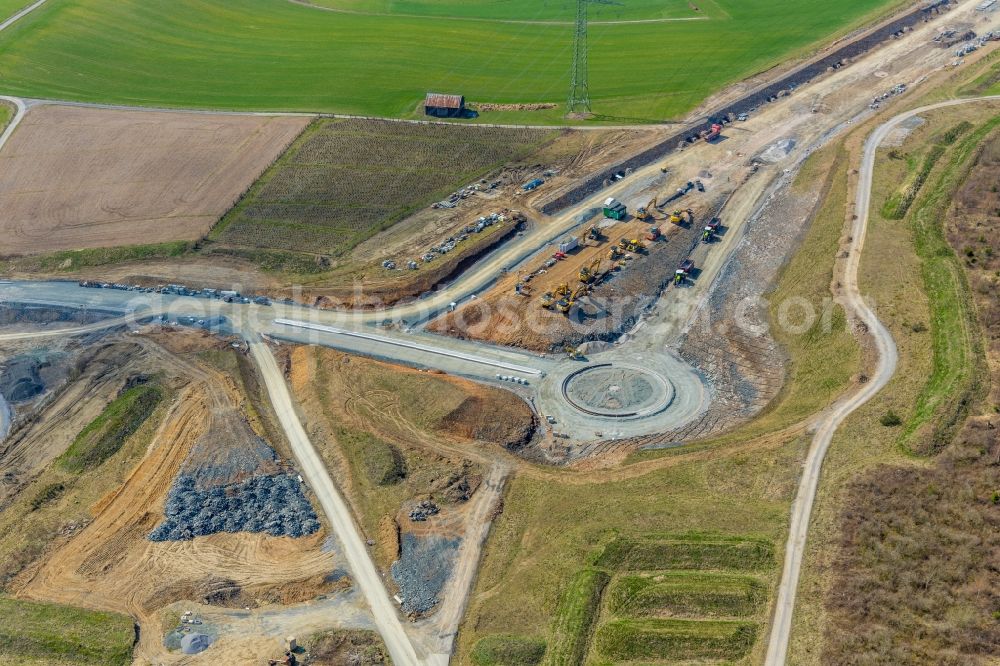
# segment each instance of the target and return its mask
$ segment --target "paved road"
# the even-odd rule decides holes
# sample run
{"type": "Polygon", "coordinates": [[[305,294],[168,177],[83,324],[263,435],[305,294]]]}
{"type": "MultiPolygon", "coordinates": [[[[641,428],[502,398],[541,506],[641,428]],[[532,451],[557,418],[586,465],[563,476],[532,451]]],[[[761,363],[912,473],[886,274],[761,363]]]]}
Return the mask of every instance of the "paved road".
{"type": "Polygon", "coordinates": [[[48,0],[37,0],[37,1],[19,11],[1,23],[0,24],[0,31],[4,30],[31,12],[43,5],[48,0]]]}
{"type": "Polygon", "coordinates": [[[250,351],[258,367],[280,423],[288,439],[303,476],[315,494],[343,548],[354,581],[369,603],[379,631],[390,653],[393,663],[406,666],[422,663],[418,657],[396,609],[390,599],[345,501],[331,479],[327,470],[308,437],[295,411],[286,382],[269,348],[263,342],[251,342],[250,351]]]}
{"type": "Polygon", "coordinates": [[[856,205],[857,216],[852,229],[852,241],[842,281],[845,307],[868,327],[876,344],[878,359],[873,375],[860,391],[840,400],[821,416],[806,460],[803,474],[792,510],[790,530],[766,658],[765,666],[783,666],[786,662],[792,619],[811,512],[819,482],[822,465],[834,433],[843,421],[880,391],[892,378],[896,370],[898,355],[894,341],[890,333],[864,301],[858,286],[858,270],[868,226],[872,183],[876,151],[888,134],[906,120],[916,115],[940,108],[981,101],[1000,100],[1000,95],[977,98],[950,100],[914,109],[896,116],[876,129],[867,140],[860,169],[856,205]]]}

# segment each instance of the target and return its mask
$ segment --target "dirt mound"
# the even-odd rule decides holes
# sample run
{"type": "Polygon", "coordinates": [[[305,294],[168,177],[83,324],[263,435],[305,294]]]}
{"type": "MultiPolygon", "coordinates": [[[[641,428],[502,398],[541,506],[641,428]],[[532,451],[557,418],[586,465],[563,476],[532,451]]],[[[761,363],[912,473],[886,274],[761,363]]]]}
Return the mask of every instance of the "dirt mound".
{"type": "Polygon", "coordinates": [[[241,482],[253,476],[274,474],[280,471],[277,454],[263,439],[254,433],[246,419],[235,409],[215,411],[212,415],[209,427],[196,443],[184,465],[182,472],[192,477],[198,490],[208,490],[212,488],[241,482]]]}
{"type": "Polygon", "coordinates": [[[535,417],[529,406],[520,400],[511,400],[509,396],[499,391],[491,389],[483,392],[483,395],[469,397],[441,420],[440,426],[443,431],[458,437],[493,442],[513,451],[518,450],[530,443],[537,425],[535,417]]]}

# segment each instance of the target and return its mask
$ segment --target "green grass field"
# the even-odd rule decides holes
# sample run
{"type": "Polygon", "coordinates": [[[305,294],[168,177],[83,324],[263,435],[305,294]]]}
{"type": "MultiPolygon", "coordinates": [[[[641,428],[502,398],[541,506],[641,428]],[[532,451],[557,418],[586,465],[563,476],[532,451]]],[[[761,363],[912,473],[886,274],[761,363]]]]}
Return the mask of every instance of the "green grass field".
{"type": "Polygon", "coordinates": [[[601,654],[617,663],[635,661],[655,661],[666,660],[670,663],[683,660],[718,659],[732,660],[744,656],[752,647],[757,637],[757,627],[751,623],[722,621],[690,620],[617,620],[602,626],[597,633],[595,643],[601,654]]]}
{"type": "Polygon", "coordinates": [[[68,472],[81,472],[95,468],[119,451],[127,439],[138,430],[154,411],[163,396],[162,391],[154,385],[142,385],[129,389],[114,401],[76,437],[73,443],[58,459],[60,466],[68,472]]]}
{"type": "MultiPolygon", "coordinates": [[[[479,0],[472,1],[463,0],[304,0],[309,4],[341,11],[367,14],[421,16],[445,18],[529,21],[571,21],[575,20],[576,0],[479,0]]],[[[722,11],[714,1],[694,3],[698,10],[685,0],[629,0],[618,4],[592,4],[588,9],[589,19],[596,22],[605,21],[698,18],[722,15],[722,11]]]]}
{"type": "Polygon", "coordinates": [[[741,617],[751,615],[759,611],[767,596],[767,588],[758,580],[748,576],[697,573],[688,571],[665,571],[622,576],[615,581],[608,594],[608,608],[614,615],[643,617],[665,614],[676,617],[741,617]]]}
{"type": "Polygon", "coordinates": [[[113,613],[91,611],[62,605],[32,602],[0,597],[0,658],[3,663],[34,663],[21,660],[28,659],[51,665],[68,665],[123,666],[131,663],[132,646],[135,636],[133,621],[129,617],[113,613]]]}
{"type": "Polygon", "coordinates": [[[299,252],[340,257],[365,240],[417,210],[480,178],[488,171],[525,157],[559,135],[559,130],[513,129],[483,127],[470,129],[438,125],[421,125],[373,120],[322,120],[314,122],[282,157],[258,179],[238,204],[216,226],[208,237],[230,247],[299,252]]]}
{"type": "Polygon", "coordinates": [[[0,0],[0,21],[4,20],[12,15],[32,2],[34,0],[0,0]]]}
{"type": "MultiPolygon", "coordinates": [[[[278,0],[53,0],[0,35],[0,54],[6,93],[28,96],[176,107],[327,111],[394,116],[414,116],[426,90],[462,93],[475,102],[562,102],[567,94],[572,47],[572,26],[561,23],[526,23],[338,13],[278,0]]],[[[595,112],[607,120],[653,121],[682,116],[720,86],[779,63],[895,4],[896,0],[717,0],[701,5],[706,21],[598,24],[590,30],[590,88],[595,112]]],[[[562,108],[543,112],[485,113],[481,120],[561,121],[562,108]]],[[[689,11],[673,0],[666,6],[645,0],[624,11],[631,18],[689,11]]],[[[496,3],[461,3],[451,0],[451,10],[481,17],[530,5],[522,0],[501,11],[496,3]]],[[[565,16],[564,3],[543,7],[551,17],[565,16]]]]}

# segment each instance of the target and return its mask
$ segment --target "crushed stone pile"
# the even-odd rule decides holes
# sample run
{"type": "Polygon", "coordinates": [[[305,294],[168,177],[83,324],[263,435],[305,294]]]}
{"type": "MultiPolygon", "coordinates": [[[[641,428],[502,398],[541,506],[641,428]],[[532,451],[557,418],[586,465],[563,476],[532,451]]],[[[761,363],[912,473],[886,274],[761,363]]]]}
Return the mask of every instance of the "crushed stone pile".
{"type": "Polygon", "coordinates": [[[450,576],[461,540],[451,539],[436,535],[419,537],[406,532],[402,537],[401,542],[400,559],[393,563],[391,570],[393,579],[399,587],[403,611],[409,614],[420,615],[427,614],[437,605],[440,593],[450,576]]]}
{"type": "Polygon", "coordinates": [[[429,500],[423,500],[412,509],[409,514],[410,520],[416,522],[425,521],[431,516],[438,514],[440,510],[438,506],[433,502],[429,500]]]}
{"type": "Polygon", "coordinates": [[[254,477],[240,482],[201,490],[197,488],[195,478],[188,474],[180,474],[169,492],[165,513],[166,519],[148,536],[151,541],[181,541],[220,532],[240,532],[265,533],[275,536],[299,537],[315,533],[321,525],[297,478],[289,474],[279,474],[254,477]]]}

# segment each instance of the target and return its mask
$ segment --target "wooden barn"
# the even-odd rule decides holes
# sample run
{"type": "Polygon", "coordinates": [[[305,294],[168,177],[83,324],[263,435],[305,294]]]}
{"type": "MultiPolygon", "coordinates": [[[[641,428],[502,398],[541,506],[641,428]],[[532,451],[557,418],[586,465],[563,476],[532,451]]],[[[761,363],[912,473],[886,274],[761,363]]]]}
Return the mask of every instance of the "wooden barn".
{"type": "Polygon", "coordinates": [[[427,93],[424,105],[425,114],[429,116],[439,117],[454,118],[464,117],[466,113],[464,96],[433,93],[427,93]]]}

